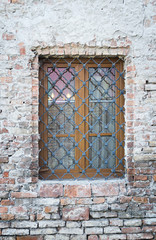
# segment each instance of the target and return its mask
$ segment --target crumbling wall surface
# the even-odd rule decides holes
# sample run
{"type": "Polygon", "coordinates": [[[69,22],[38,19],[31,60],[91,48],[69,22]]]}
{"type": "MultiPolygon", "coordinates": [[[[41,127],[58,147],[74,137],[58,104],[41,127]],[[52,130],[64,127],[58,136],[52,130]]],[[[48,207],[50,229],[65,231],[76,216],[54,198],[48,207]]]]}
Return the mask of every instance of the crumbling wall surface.
{"type": "Polygon", "coordinates": [[[152,0],[65,0],[1,0],[0,11],[0,82],[1,89],[0,116],[1,123],[0,128],[1,143],[0,172],[0,239],[19,240],[37,239],[44,240],[67,240],[144,239],[155,239],[156,225],[155,188],[156,174],[155,170],[156,162],[156,85],[155,72],[156,68],[155,43],[156,2],[152,0]],[[39,67],[38,63],[40,55],[46,56],[118,56],[124,58],[125,81],[125,174],[125,178],[120,180],[116,179],[111,180],[55,181],[38,180],[38,75],[39,67]]]}

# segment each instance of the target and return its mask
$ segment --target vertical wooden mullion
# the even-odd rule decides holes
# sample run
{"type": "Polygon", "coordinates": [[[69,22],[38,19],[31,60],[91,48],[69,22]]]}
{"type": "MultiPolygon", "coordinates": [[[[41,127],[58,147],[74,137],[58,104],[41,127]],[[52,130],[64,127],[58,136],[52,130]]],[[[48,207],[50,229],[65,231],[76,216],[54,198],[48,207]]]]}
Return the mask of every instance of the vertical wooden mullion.
{"type": "Polygon", "coordinates": [[[83,139],[83,135],[85,134],[85,121],[84,123],[83,118],[85,115],[85,107],[84,103],[82,103],[83,98],[84,100],[84,88],[83,84],[84,80],[84,70],[85,69],[81,70],[81,66],[79,63],[75,68],[77,73],[78,72],[79,72],[78,76],[75,80],[75,87],[78,92],[75,97],[75,107],[78,109],[76,113],[75,111],[75,125],[78,126],[78,129],[76,129],[75,134],[75,142],[78,143],[78,147],[75,148],[75,157],[76,161],[79,161],[77,165],[76,164],[75,169],[81,172],[81,168],[84,169],[85,165],[85,156],[82,156],[82,155],[85,151],[85,139],[83,139]],[[78,164],[79,166],[77,166],[78,164]],[[80,166],[80,168],[78,167],[80,166]]]}
{"type": "Polygon", "coordinates": [[[88,73],[89,69],[88,66],[86,71],[85,69],[84,80],[86,82],[85,93],[85,100],[86,98],[85,104],[86,102],[85,109],[85,116],[88,116],[86,117],[85,130],[86,135],[85,146],[86,151],[87,149],[86,153],[85,168],[89,165],[89,159],[88,161],[89,157],[89,123],[88,125],[89,119],[89,115],[88,117],[89,111],[89,71],[88,73]]]}
{"type": "MultiPolygon", "coordinates": [[[[116,104],[119,106],[116,106],[115,112],[116,114],[116,118],[115,118],[117,123],[115,124],[116,126],[116,132],[118,131],[118,133],[116,133],[116,138],[120,141],[118,142],[116,139],[116,149],[118,148],[118,150],[116,150],[116,155],[118,158],[116,158],[116,164],[117,166],[119,162],[118,157],[120,159],[122,159],[124,156],[124,148],[121,146],[119,147],[119,142],[121,142],[124,140],[124,134],[122,130],[119,125],[123,124],[124,122],[124,113],[120,111],[119,107],[120,108],[124,107],[124,96],[123,94],[120,95],[120,92],[120,91],[124,89],[124,82],[122,78],[120,77],[119,79],[119,72],[123,72],[122,71],[123,69],[122,65],[122,62],[120,61],[117,66],[117,69],[120,71],[118,72],[116,72],[116,79],[118,79],[118,82],[117,80],[116,85],[120,90],[117,89],[116,87],[116,97],[118,97],[116,100],[116,104]],[[118,98],[119,94],[120,96],[118,98]]],[[[120,166],[116,169],[120,170],[123,169],[122,165],[118,165],[120,166]]]]}
{"type": "MultiPolygon", "coordinates": [[[[44,142],[47,143],[48,141],[48,133],[46,129],[46,125],[48,124],[48,113],[45,113],[45,108],[49,107],[48,106],[48,95],[46,94],[45,93],[45,89],[48,89],[48,81],[46,76],[45,78],[45,75],[44,70],[45,70],[46,71],[47,70],[45,66],[44,65],[44,69],[43,71],[41,68],[40,71],[40,82],[42,78],[43,79],[41,85],[42,83],[43,87],[40,87],[39,90],[39,95],[42,100],[41,100],[44,105],[44,107],[41,103],[39,106],[39,116],[42,116],[42,122],[40,121],[39,125],[40,139],[44,139],[42,140],[44,141],[40,140],[39,143],[39,147],[41,150],[40,155],[40,159],[39,163],[41,167],[43,164],[43,160],[41,159],[44,159],[44,161],[47,161],[48,157],[48,151],[46,147],[45,146],[44,142]],[[43,98],[44,93],[45,95],[43,98]],[[44,113],[44,116],[43,114],[44,113]]],[[[41,172],[45,170],[43,169],[46,168],[46,164],[45,167],[41,169],[41,172]]],[[[48,163],[47,164],[48,166],[48,163]]]]}

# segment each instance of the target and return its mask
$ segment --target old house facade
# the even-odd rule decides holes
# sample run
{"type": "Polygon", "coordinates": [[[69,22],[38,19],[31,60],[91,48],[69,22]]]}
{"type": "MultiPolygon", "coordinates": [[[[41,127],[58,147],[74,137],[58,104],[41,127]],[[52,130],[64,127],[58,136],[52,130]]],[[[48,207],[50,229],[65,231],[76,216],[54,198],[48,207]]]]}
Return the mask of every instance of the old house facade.
{"type": "Polygon", "coordinates": [[[156,192],[155,188],[156,174],[156,80],[155,76],[156,64],[155,46],[156,2],[152,0],[94,0],[64,0],[1,0],[0,9],[0,75],[1,91],[0,118],[1,122],[0,129],[1,142],[0,165],[0,239],[17,240],[62,240],[80,240],[155,239],[156,225],[156,192]]]}

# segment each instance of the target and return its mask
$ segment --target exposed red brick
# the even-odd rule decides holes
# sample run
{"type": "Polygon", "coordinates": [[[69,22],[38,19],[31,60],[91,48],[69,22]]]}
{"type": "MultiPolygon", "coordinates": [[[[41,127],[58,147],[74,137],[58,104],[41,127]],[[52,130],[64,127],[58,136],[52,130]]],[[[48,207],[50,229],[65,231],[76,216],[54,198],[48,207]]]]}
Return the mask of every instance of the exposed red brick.
{"type": "Polygon", "coordinates": [[[150,197],[149,200],[150,203],[156,203],[156,197],[150,197]]]}
{"type": "Polygon", "coordinates": [[[12,214],[1,214],[1,216],[0,216],[2,220],[4,220],[9,221],[14,219],[14,215],[12,214]]]}
{"type": "Polygon", "coordinates": [[[63,185],[61,184],[55,184],[49,185],[43,184],[45,185],[41,186],[40,191],[40,193],[39,193],[41,197],[58,197],[63,195],[63,185]]]}
{"type": "Polygon", "coordinates": [[[54,206],[53,207],[47,206],[46,206],[44,210],[46,214],[47,213],[56,213],[58,211],[58,207],[54,206]]]}
{"type": "Polygon", "coordinates": [[[135,176],[134,177],[135,181],[146,181],[147,180],[147,176],[145,175],[137,175],[135,176]]]}
{"type": "Polygon", "coordinates": [[[0,184],[14,184],[15,183],[15,179],[9,178],[0,178],[0,184]]]}
{"type": "Polygon", "coordinates": [[[3,176],[4,178],[8,178],[9,176],[9,172],[3,172],[3,176]]]}
{"type": "Polygon", "coordinates": [[[149,186],[150,184],[150,182],[134,182],[133,186],[136,188],[145,188],[149,186]]]}
{"type": "Polygon", "coordinates": [[[8,130],[5,128],[1,128],[0,130],[0,134],[4,133],[8,133],[8,130]]]}
{"type": "Polygon", "coordinates": [[[129,169],[128,167],[127,172],[127,174],[134,175],[139,173],[139,170],[135,169],[129,169]]]}
{"type": "Polygon", "coordinates": [[[26,53],[26,52],[25,48],[24,43],[19,43],[20,53],[20,55],[25,55],[26,53]]]}
{"type": "Polygon", "coordinates": [[[132,199],[132,197],[125,196],[121,196],[123,197],[120,197],[120,203],[129,203],[132,199]]]}
{"type": "Polygon", "coordinates": [[[42,214],[37,214],[37,220],[41,220],[44,219],[45,216],[42,214]]]}
{"type": "Polygon", "coordinates": [[[156,181],[156,175],[154,175],[153,178],[154,181],[156,181]]]}
{"type": "Polygon", "coordinates": [[[20,240],[43,240],[43,237],[41,236],[17,236],[17,238],[15,239],[20,240]]]}
{"type": "Polygon", "coordinates": [[[13,207],[11,208],[11,212],[15,214],[20,213],[21,214],[22,213],[26,213],[27,211],[25,207],[19,206],[17,207],[13,207]]]}
{"type": "Polygon", "coordinates": [[[146,197],[133,197],[133,201],[141,203],[147,203],[148,202],[148,198],[146,197]]]}
{"type": "Polygon", "coordinates": [[[134,79],[132,79],[128,78],[127,81],[128,86],[130,84],[134,84],[134,79]]]}
{"type": "Polygon", "coordinates": [[[8,163],[9,159],[8,157],[0,157],[0,163],[8,163]]]}
{"type": "Polygon", "coordinates": [[[70,207],[65,207],[62,212],[63,214],[63,220],[75,221],[84,220],[88,220],[89,218],[89,208],[87,207],[76,207],[68,208],[70,207]]]}
{"type": "Polygon", "coordinates": [[[93,199],[93,203],[97,204],[104,203],[105,202],[105,198],[101,197],[97,198],[95,198],[93,199]]]}
{"type": "Polygon", "coordinates": [[[1,203],[2,206],[7,206],[14,205],[14,202],[10,200],[5,199],[7,200],[2,200],[1,203]]]}
{"type": "Polygon", "coordinates": [[[21,65],[17,64],[15,65],[15,69],[20,70],[18,69],[23,69],[23,67],[21,65]]]}
{"type": "Polygon", "coordinates": [[[33,192],[35,193],[29,192],[12,192],[11,195],[12,198],[36,198],[37,197],[37,193],[33,192]]]}
{"type": "Polygon", "coordinates": [[[135,240],[138,239],[136,240],[140,239],[138,240],[143,239],[141,240],[149,239],[153,239],[153,234],[151,233],[139,233],[135,234],[127,234],[127,240],[133,240],[131,239],[135,240]]]}
{"type": "Polygon", "coordinates": [[[99,239],[97,235],[90,235],[89,237],[88,235],[88,240],[98,240],[99,239]]]}
{"type": "Polygon", "coordinates": [[[6,207],[0,207],[0,213],[7,213],[8,212],[8,208],[6,207]]]}
{"type": "Polygon", "coordinates": [[[5,40],[9,41],[10,40],[14,40],[15,38],[14,34],[10,33],[3,33],[2,39],[3,38],[5,40]]]}
{"type": "Polygon", "coordinates": [[[114,196],[119,194],[119,188],[118,183],[112,183],[104,182],[106,183],[97,184],[93,184],[92,187],[92,191],[94,196],[114,196]]]}
{"type": "Polygon", "coordinates": [[[89,198],[81,198],[77,200],[77,204],[86,205],[87,205],[91,204],[92,200],[89,198]]]}
{"type": "Polygon", "coordinates": [[[0,77],[0,82],[3,83],[11,83],[13,79],[12,77],[0,77]]]}
{"type": "Polygon", "coordinates": [[[74,199],[68,198],[63,199],[65,198],[61,199],[61,205],[71,205],[71,204],[75,205],[77,201],[77,200],[73,198],[74,199]]]}
{"type": "Polygon", "coordinates": [[[123,227],[122,229],[122,233],[137,233],[142,232],[142,229],[139,227],[123,227]]]}
{"type": "Polygon", "coordinates": [[[86,184],[88,185],[66,185],[65,188],[64,192],[64,196],[71,198],[76,197],[91,197],[91,189],[90,184],[86,184]]]}
{"type": "Polygon", "coordinates": [[[136,67],[134,66],[128,66],[127,68],[127,72],[136,71],[136,67]]]}

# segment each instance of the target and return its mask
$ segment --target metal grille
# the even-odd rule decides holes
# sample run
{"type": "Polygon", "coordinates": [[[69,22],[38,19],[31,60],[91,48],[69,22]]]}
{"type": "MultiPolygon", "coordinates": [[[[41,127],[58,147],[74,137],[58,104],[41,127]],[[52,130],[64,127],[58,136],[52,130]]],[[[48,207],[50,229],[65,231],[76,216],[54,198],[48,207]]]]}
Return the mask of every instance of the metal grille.
{"type": "Polygon", "coordinates": [[[40,122],[39,126],[40,136],[40,170],[39,174],[41,179],[62,179],[66,178],[79,179],[84,178],[95,179],[99,178],[124,177],[124,82],[122,66],[122,61],[117,58],[105,58],[101,59],[97,58],[82,59],[78,58],[67,59],[63,58],[55,59],[50,59],[40,59],[40,77],[39,118],[40,122]]]}

